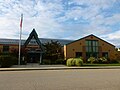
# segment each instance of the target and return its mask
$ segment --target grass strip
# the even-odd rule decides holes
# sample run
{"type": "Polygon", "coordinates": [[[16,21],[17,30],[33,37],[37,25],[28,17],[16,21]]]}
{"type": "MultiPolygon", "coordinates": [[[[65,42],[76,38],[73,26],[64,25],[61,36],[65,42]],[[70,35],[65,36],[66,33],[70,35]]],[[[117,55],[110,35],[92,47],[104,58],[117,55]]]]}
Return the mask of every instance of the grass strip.
{"type": "Polygon", "coordinates": [[[120,66],[120,62],[119,64],[88,64],[84,63],[83,66],[83,67],[86,66],[86,67],[89,66],[120,66]]]}

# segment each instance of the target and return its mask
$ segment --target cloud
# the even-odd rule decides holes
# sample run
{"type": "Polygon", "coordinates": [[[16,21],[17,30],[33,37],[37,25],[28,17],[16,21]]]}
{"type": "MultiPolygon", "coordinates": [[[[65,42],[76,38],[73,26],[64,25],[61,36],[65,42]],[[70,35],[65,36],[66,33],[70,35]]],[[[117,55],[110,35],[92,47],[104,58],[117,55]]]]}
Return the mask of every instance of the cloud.
{"type": "Polygon", "coordinates": [[[116,31],[112,33],[105,35],[102,36],[106,38],[109,40],[119,39],[120,37],[120,30],[119,30],[117,31],[116,31]]]}
{"type": "MultiPolygon", "coordinates": [[[[22,39],[26,39],[33,28],[35,28],[40,38],[53,38],[72,39],[78,39],[86,35],[93,34],[94,34],[107,40],[115,42],[120,41],[117,39],[120,39],[119,34],[120,16],[119,8],[120,2],[119,4],[119,0],[70,0],[0,0],[0,30],[1,30],[0,34],[0,38],[19,38],[19,30],[20,16],[22,12],[24,14],[23,23],[23,30],[22,39]]],[[[119,44],[114,43],[117,45],[119,44]]]]}
{"type": "Polygon", "coordinates": [[[102,35],[103,38],[112,43],[118,47],[120,47],[120,43],[119,45],[120,39],[120,30],[119,30],[117,31],[116,31],[112,33],[104,35],[102,35]]]}
{"type": "Polygon", "coordinates": [[[14,38],[15,34],[16,35],[18,29],[19,31],[19,29],[17,25],[18,23],[15,18],[11,18],[7,17],[9,18],[0,18],[0,21],[3,21],[1,22],[0,23],[0,31],[1,29],[0,36],[2,38],[14,38]],[[3,28],[3,26],[4,26],[4,27],[3,28]],[[12,27],[13,26],[15,27],[12,27]]]}
{"type": "MultiPolygon", "coordinates": [[[[1,38],[10,38],[8,37],[11,35],[11,38],[19,38],[15,36],[19,36],[19,34],[18,29],[19,31],[19,25],[20,17],[19,17],[22,11],[24,15],[23,24],[23,38],[27,38],[26,33],[27,32],[31,33],[30,32],[34,27],[42,37],[50,37],[51,34],[49,33],[55,32],[53,31],[58,30],[59,33],[60,31],[61,25],[60,25],[56,22],[54,18],[55,16],[55,15],[59,14],[58,10],[59,11],[61,10],[59,5],[57,3],[57,5],[53,3],[48,3],[46,4],[40,1],[37,1],[33,3],[33,1],[26,0],[20,1],[22,2],[18,1],[4,1],[6,2],[2,3],[2,7],[1,7],[4,12],[7,12],[3,14],[5,15],[1,17],[1,21],[4,21],[0,24],[5,26],[3,27],[1,25],[1,31],[2,29],[3,28],[3,30],[7,31],[8,30],[12,29],[15,31],[18,33],[13,32],[9,33],[11,34],[8,36],[6,37],[5,33],[1,38]],[[12,21],[14,18],[14,24],[12,21]],[[57,12],[55,13],[53,15],[53,12],[57,12]],[[14,34],[18,34],[18,35],[12,35],[14,34]],[[8,6],[9,7],[4,7],[4,6],[8,6]],[[13,17],[13,19],[9,19],[11,18],[13,17]],[[11,6],[12,4],[12,8],[11,6]],[[10,28],[8,28],[9,26],[10,28]],[[17,29],[17,31],[15,30],[17,29]],[[25,36],[24,34],[25,32],[25,36]]],[[[4,33],[5,32],[2,32],[0,33],[4,33]]]]}

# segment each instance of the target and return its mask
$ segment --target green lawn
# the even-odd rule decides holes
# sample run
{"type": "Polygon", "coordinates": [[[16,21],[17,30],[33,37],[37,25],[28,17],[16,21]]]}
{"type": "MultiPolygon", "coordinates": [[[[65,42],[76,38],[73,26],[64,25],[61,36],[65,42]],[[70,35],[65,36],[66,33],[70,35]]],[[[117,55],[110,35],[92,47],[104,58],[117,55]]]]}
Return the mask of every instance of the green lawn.
{"type": "Polygon", "coordinates": [[[120,66],[120,63],[116,64],[88,64],[84,63],[83,66],[83,67],[86,66],[120,66]]]}

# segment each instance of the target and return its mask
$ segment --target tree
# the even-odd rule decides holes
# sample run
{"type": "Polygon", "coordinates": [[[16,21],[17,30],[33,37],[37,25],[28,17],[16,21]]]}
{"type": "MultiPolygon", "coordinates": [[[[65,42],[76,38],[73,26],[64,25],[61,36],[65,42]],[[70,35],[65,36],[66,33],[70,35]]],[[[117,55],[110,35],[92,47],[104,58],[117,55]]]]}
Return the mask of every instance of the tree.
{"type": "Polygon", "coordinates": [[[59,59],[63,59],[63,53],[61,44],[57,41],[52,41],[51,39],[51,42],[48,42],[44,44],[45,50],[45,56],[44,54],[45,58],[46,59],[50,60],[51,64],[55,64],[55,61],[59,59]]]}

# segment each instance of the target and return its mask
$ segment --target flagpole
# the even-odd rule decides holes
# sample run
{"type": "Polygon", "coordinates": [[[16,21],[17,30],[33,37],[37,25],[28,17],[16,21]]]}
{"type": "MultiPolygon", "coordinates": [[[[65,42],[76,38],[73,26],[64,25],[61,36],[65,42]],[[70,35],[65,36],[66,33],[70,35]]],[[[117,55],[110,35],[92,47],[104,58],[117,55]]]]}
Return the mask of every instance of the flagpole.
{"type": "Polygon", "coordinates": [[[19,56],[18,61],[18,65],[20,65],[20,61],[21,51],[21,38],[22,28],[20,28],[20,33],[19,46],[19,56]]]}
{"type": "Polygon", "coordinates": [[[21,18],[20,25],[20,33],[19,37],[20,35],[19,42],[19,54],[18,61],[18,65],[22,64],[20,63],[21,57],[21,42],[22,30],[22,26],[23,14],[21,14],[21,18]]]}

